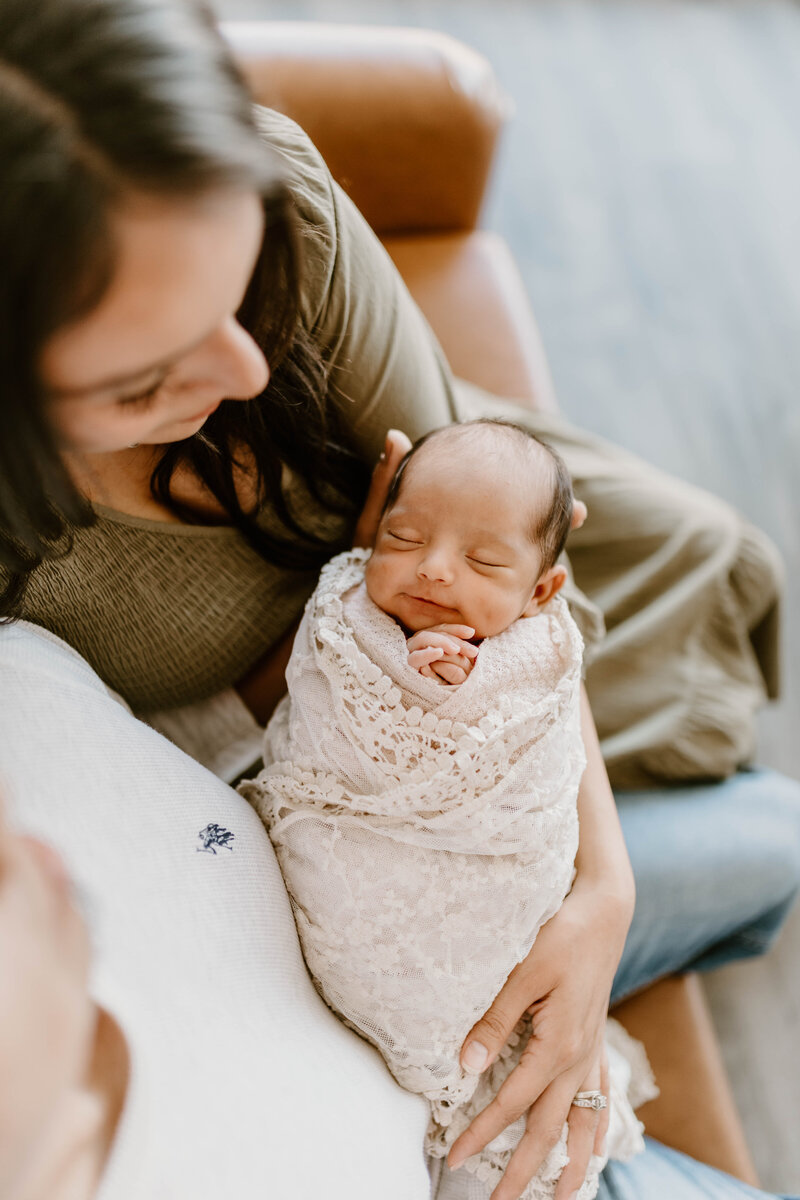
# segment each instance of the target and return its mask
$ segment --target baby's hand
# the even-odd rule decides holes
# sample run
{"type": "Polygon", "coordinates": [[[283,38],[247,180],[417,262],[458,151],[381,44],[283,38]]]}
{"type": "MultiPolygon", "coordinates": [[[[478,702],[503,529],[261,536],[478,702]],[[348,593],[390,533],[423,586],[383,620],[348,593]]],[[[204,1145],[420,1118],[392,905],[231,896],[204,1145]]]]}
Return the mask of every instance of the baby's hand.
{"type": "Polygon", "coordinates": [[[455,685],[463,683],[471,672],[479,650],[467,640],[475,635],[474,629],[465,625],[442,624],[418,632],[408,639],[409,665],[424,675],[444,684],[455,685]]]}

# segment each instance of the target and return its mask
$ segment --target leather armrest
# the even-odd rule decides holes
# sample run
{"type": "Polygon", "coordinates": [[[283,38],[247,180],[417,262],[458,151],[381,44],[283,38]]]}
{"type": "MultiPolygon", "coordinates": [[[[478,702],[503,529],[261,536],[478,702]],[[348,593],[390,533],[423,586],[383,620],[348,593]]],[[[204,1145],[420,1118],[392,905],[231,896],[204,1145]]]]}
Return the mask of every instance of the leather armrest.
{"type": "Polygon", "coordinates": [[[501,397],[507,397],[533,409],[557,411],[558,405],[541,339],[522,281],[505,241],[490,231],[478,230],[466,234],[420,235],[384,239],[384,243],[416,301],[430,323],[455,374],[501,397]]]}
{"type": "Polygon", "coordinates": [[[696,974],[664,979],[617,1006],[612,1013],[632,1035],[644,1042],[661,1094],[637,1111],[649,1135],[685,1153],[757,1187],[758,1180],[731,1091],[702,987],[696,974]]]}
{"type": "Polygon", "coordinates": [[[225,22],[220,27],[231,46],[257,101],[287,114],[299,123],[317,145],[331,171],[378,233],[462,230],[475,226],[485,193],[499,132],[511,108],[485,57],[445,34],[422,30],[293,22],[225,22]]]}

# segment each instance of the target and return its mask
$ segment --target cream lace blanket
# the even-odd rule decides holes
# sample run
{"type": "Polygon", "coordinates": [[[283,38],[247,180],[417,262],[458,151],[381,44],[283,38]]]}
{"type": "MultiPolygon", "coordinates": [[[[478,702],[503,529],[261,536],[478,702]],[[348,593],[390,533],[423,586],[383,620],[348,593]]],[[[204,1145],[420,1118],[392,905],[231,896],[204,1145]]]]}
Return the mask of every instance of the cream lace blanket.
{"type": "MultiPolygon", "coordinates": [[[[585,761],[578,721],[582,639],[562,598],[481,645],[474,670],[459,688],[440,685],[408,667],[404,631],[368,599],[362,577],[368,552],[351,550],[326,565],[298,632],[287,674],[289,691],[265,733],[264,770],[242,789],[267,824],[289,890],[307,964],[318,988],[330,1006],[380,1049],[398,1082],[431,1102],[428,1151],[440,1158],[517,1063],[531,1026],[523,1022],[498,1062],[479,1078],[463,1074],[457,1059],[463,1039],[500,990],[513,966],[527,955],[541,926],[557,911],[571,885],[578,835],[576,796],[585,761]]],[[[609,1152],[626,1157],[640,1146],[640,1128],[626,1100],[629,1064],[611,1048],[616,1065],[609,1152]]],[[[525,1127],[521,1120],[466,1165],[489,1183],[496,1183],[525,1127]]],[[[549,1196],[567,1157],[563,1139],[524,1194],[528,1198],[549,1196]]],[[[645,1078],[639,1049],[617,1025],[612,1035],[645,1078]]],[[[596,1192],[599,1159],[579,1196],[589,1198],[596,1192]]]]}

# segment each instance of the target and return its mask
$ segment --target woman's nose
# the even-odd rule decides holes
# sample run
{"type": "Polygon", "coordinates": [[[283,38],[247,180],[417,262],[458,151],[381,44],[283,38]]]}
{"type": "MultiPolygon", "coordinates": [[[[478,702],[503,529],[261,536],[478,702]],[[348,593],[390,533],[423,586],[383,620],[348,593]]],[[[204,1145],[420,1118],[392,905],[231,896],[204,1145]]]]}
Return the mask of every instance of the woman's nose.
{"type": "Polygon", "coordinates": [[[213,356],[213,370],[226,399],[249,399],[259,394],[267,385],[270,375],[269,367],[262,350],[232,315],[226,319],[214,333],[207,349],[213,356]]]}

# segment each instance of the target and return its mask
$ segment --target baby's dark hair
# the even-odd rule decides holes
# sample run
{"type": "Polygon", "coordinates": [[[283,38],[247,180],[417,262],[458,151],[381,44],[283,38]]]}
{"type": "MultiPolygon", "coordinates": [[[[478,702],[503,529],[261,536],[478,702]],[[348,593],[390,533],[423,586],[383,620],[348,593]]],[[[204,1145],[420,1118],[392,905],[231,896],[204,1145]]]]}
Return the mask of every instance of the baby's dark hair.
{"type": "Polygon", "coordinates": [[[391,483],[384,506],[382,515],[393,508],[398,499],[408,466],[422,448],[434,441],[454,440],[464,438],[482,437],[487,429],[496,431],[514,442],[524,452],[532,449],[532,443],[547,457],[551,468],[552,502],[541,511],[535,512],[531,521],[530,536],[542,555],[541,573],[550,569],[563,551],[571,526],[573,507],[573,495],[571,478],[562,458],[550,445],[522,425],[502,418],[480,418],[475,420],[447,426],[429,432],[418,439],[401,461],[391,483]]]}

